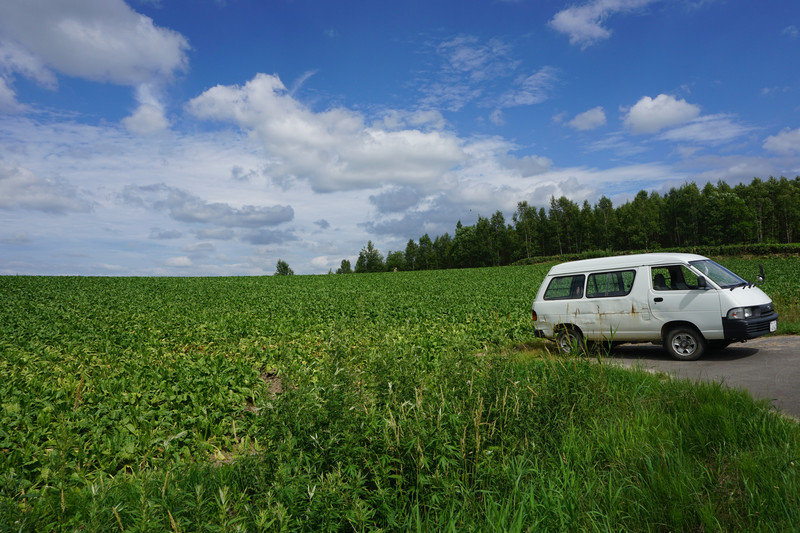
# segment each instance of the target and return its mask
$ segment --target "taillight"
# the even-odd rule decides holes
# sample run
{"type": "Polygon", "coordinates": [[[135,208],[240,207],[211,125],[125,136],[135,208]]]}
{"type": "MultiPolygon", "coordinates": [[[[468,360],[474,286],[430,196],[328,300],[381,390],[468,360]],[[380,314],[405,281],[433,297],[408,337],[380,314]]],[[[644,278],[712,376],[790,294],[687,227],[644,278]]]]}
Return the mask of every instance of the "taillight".
{"type": "Polygon", "coordinates": [[[532,319],[533,321],[537,321],[537,314],[535,310],[533,308],[532,311],[532,319]]]}

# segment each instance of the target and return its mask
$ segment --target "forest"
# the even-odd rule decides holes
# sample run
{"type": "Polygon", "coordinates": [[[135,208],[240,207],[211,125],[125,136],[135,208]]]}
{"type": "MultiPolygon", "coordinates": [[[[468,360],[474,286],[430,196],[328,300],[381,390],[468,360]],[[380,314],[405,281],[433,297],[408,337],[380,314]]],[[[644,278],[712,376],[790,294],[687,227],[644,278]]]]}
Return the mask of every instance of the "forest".
{"type": "Polygon", "coordinates": [[[384,257],[371,241],[362,249],[354,267],[345,258],[336,273],[465,268],[508,265],[533,258],[581,254],[595,250],[613,252],[735,245],[795,243],[800,235],[800,176],[793,179],[769,177],[766,181],[755,177],[750,184],[739,184],[733,187],[722,181],[707,184],[701,189],[694,183],[686,183],[663,194],[641,190],[632,200],[615,207],[605,195],[592,206],[587,200],[580,205],[565,197],[551,197],[549,209],[535,207],[520,200],[509,224],[500,210],[487,218],[480,215],[475,225],[464,225],[459,221],[452,236],[448,233],[431,238],[428,234],[409,240],[404,250],[391,251],[384,257]]]}

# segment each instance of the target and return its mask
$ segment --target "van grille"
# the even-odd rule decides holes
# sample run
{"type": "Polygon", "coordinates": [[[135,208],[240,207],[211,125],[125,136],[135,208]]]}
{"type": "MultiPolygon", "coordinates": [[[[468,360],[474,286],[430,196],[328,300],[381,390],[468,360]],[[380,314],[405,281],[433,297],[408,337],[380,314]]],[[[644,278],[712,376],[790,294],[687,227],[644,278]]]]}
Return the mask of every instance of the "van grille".
{"type": "Polygon", "coordinates": [[[770,321],[765,322],[748,324],[746,330],[749,335],[756,335],[756,336],[764,334],[769,333],[770,321]]]}

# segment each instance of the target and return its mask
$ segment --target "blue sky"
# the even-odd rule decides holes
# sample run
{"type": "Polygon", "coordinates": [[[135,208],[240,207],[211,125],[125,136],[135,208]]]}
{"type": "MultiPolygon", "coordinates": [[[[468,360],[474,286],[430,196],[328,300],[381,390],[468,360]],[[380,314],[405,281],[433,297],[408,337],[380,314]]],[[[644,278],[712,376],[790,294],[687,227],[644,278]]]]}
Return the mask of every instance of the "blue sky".
{"type": "Polygon", "coordinates": [[[347,257],[352,262],[369,239],[385,254],[426,233],[436,236],[501,209],[509,221],[519,201],[547,207],[551,196],[594,203],[604,194],[619,206],[642,189],[662,193],[687,181],[747,183],[754,177],[800,176],[800,3],[795,0],[540,0],[490,1],[128,0],[4,0],[0,5],[0,274],[152,275],[256,275],[273,273],[278,259],[285,259],[297,274],[327,273],[347,257]]]}

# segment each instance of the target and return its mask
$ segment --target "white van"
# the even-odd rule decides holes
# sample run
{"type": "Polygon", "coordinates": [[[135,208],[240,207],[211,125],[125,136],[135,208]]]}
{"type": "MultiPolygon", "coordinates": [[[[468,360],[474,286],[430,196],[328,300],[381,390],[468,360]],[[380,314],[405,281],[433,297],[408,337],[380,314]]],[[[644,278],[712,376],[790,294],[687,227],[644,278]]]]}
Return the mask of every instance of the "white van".
{"type": "Polygon", "coordinates": [[[694,360],[702,356],[707,348],[723,348],[733,342],[743,341],[776,331],[778,316],[769,297],[761,290],[715,262],[700,255],[680,253],[653,253],[601,258],[562,263],[551,268],[538,291],[532,310],[537,336],[556,340],[561,351],[568,352],[575,347],[584,347],[586,342],[652,342],[662,344],[675,359],[694,360]]]}

